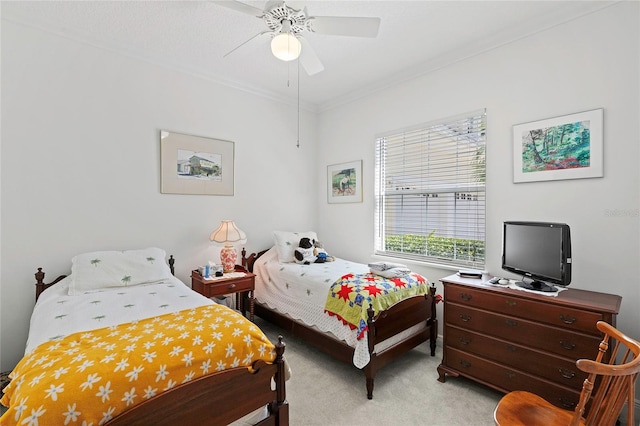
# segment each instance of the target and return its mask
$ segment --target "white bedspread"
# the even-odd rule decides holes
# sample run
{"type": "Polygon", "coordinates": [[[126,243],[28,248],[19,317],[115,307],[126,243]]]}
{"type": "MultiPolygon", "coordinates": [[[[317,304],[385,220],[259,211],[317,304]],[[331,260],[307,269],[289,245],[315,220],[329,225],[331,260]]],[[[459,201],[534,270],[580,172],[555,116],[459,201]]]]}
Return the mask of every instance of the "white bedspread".
{"type": "MultiPolygon", "coordinates": [[[[111,288],[95,292],[72,296],[68,295],[71,275],[43,292],[38,299],[31,318],[30,329],[25,353],[32,351],[40,344],[51,339],[65,336],[72,333],[110,326],[214,303],[213,301],[194,291],[174,276],[164,282],[126,287],[111,288]]],[[[262,407],[232,423],[233,426],[246,426],[256,424],[268,415],[267,407],[262,407]]],[[[289,367],[285,360],[288,378],[291,374],[289,367]]]]}
{"type": "Polygon", "coordinates": [[[353,362],[356,367],[361,368],[367,365],[370,359],[368,348],[368,340],[366,335],[361,339],[357,340],[357,332],[334,317],[323,312],[329,288],[331,284],[346,273],[360,274],[369,272],[368,265],[351,262],[341,259],[320,264],[302,265],[294,263],[279,263],[275,248],[271,248],[254,263],[254,271],[256,278],[256,286],[254,294],[257,301],[308,325],[317,327],[321,332],[329,332],[339,339],[344,341],[350,346],[355,348],[353,362]]]}
{"type": "Polygon", "coordinates": [[[43,292],[36,303],[31,319],[30,329],[25,353],[29,352],[40,344],[53,338],[61,337],[76,332],[90,330],[138,320],[149,317],[210,304],[214,302],[192,290],[175,277],[160,283],[114,288],[88,294],[69,296],[68,291],[71,275],[43,292]]]}

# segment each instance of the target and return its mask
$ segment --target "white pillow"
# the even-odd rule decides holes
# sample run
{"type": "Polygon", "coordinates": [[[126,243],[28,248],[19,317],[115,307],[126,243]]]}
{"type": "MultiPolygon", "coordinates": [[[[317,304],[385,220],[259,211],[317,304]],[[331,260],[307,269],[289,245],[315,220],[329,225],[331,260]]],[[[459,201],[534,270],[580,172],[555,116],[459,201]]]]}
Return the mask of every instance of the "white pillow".
{"type": "Polygon", "coordinates": [[[103,251],[84,253],[76,256],[72,259],[71,280],[69,287],[69,295],[75,295],[106,288],[131,286],[159,282],[172,277],[171,272],[165,260],[166,254],[164,250],[157,248],[147,248],[139,250],[117,251],[103,251]]]}
{"type": "Polygon", "coordinates": [[[306,237],[317,241],[318,239],[316,233],[312,231],[301,232],[274,231],[274,241],[278,255],[279,262],[284,263],[295,262],[294,254],[295,248],[299,246],[300,238],[306,237]]]}

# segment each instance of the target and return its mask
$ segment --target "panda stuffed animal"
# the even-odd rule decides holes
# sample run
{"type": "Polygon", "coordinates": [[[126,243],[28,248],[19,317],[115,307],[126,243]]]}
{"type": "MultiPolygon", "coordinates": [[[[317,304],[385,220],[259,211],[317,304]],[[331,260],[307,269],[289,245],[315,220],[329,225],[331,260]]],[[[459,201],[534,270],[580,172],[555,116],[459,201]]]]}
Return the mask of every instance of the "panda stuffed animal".
{"type": "Polygon", "coordinates": [[[295,259],[296,263],[303,264],[307,265],[313,263],[317,263],[318,259],[314,254],[314,246],[313,242],[310,238],[304,237],[299,241],[299,246],[295,249],[294,254],[295,259]]]}

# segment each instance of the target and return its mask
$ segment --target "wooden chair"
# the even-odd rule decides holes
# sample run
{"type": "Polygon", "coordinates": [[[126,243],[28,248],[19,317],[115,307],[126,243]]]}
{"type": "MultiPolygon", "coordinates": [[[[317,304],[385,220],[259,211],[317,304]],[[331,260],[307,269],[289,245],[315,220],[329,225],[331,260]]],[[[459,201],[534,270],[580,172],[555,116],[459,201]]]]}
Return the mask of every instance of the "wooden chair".
{"type": "Polygon", "coordinates": [[[494,412],[494,420],[497,426],[533,426],[537,425],[552,426],[604,426],[615,425],[626,402],[628,407],[627,426],[634,426],[634,403],[635,383],[640,370],[640,343],[629,338],[607,323],[601,321],[597,323],[597,328],[604,333],[604,338],[599,347],[599,351],[595,361],[583,359],[577,360],[576,367],[589,374],[583,385],[579,402],[573,412],[556,407],[537,395],[524,391],[514,391],[507,394],[500,400],[494,412]],[[598,381],[597,390],[593,397],[587,416],[583,417],[587,405],[591,396],[596,380],[598,381]],[[601,362],[609,348],[610,339],[613,346],[609,363],[601,362]]]}

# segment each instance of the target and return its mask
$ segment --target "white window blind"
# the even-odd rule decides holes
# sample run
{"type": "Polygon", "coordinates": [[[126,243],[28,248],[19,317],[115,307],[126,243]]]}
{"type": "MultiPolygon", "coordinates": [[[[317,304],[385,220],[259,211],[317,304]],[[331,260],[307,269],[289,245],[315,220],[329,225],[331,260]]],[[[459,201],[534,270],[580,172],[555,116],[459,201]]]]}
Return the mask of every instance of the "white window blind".
{"type": "Polygon", "coordinates": [[[460,267],[483,267],[485,255],[485,156],[486,112],[483,110],[382,135],[376,138],[375,179],[376,208],[375,213],[376,232],[375,239],[375,250],[377,254],[431,262],[460,267]]]}

